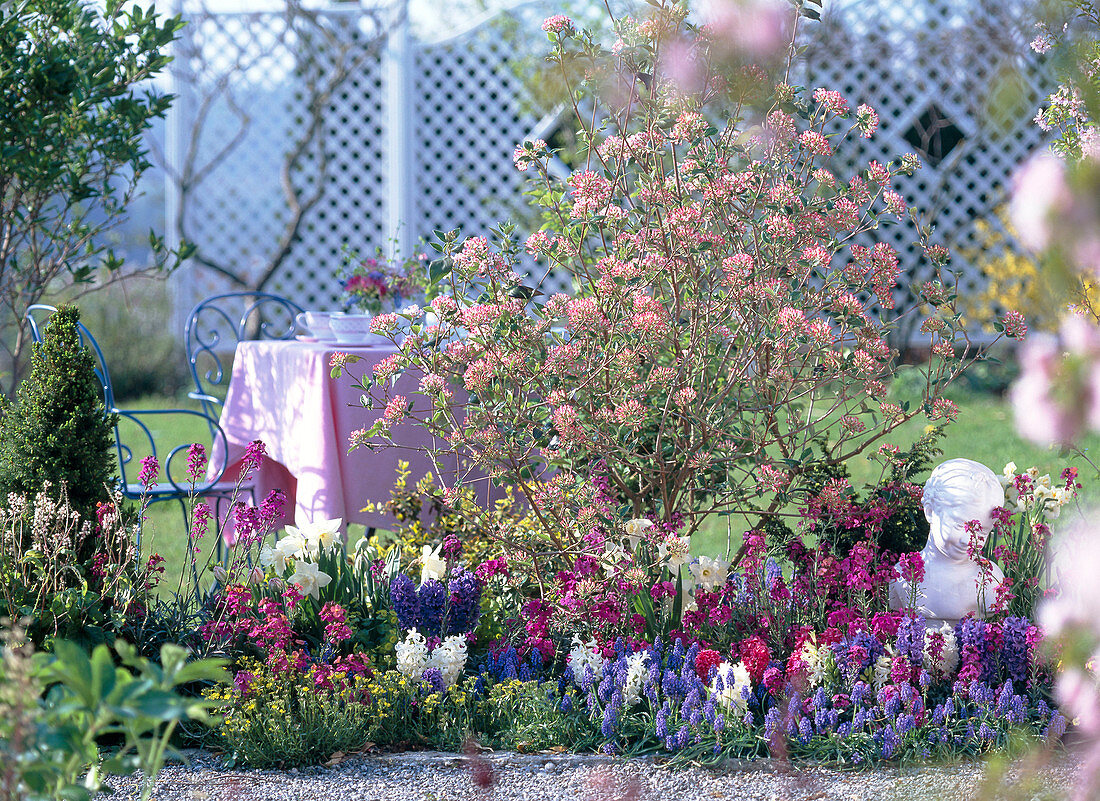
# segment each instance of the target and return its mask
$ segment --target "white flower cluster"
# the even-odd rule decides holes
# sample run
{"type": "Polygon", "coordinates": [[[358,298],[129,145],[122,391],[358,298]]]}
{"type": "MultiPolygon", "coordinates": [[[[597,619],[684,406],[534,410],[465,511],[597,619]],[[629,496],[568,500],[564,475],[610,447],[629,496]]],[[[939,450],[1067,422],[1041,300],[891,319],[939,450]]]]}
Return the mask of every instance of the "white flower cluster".
{"type": "Polygon", "coordinates": [[[712,697],[717,694],[716,700],[725,708],[735,712],[738,718],[742,718],[748,710],[747,703],[743,695],[743,689],[751,687],[751,677],[744,663],[740,661],[734,664],[724,660],[718,667],[716,676],[710,687],[712,697]],[[718,682],[720,678],[722,683],[721,691],[718,695],[718,682]]]}
{"type": "Polygon", "coordinates": [[[413,681],[421,681],[426,670],[437,668],[440,672],[445,690],[454,685],[464,670],[468,655],[466,635],[456,635],[447,637],[429,653],[426,639],[414,628],[409,630],[404,641],[398,642],[395,647],[398,672],[413,681]]]}
{"type": "Polygon", "coordinates": [[[812,687],[820,686],[825,683],[826,674],[833,656],[832,650],[826,645],[818,646],[813,639],[807,639],[803,644],[799,653],[799,659],[806,670],[806,676],[809,683],[812,687]]]}
{"type": "Polygon", "coordinates": [[[343,520],[339,518],[313,522],[302,527],[286,526],[284,536],[279,539],[274,546],[264,546],[259,555],[260,564],[265,567],[273,567],[277,575],[281,576],[290,564],[296,571],[286,580],[290,584],[296,584],[304,595],[318,598],[319,590],[331,583],[332,577],[318,568],[316,561],[322,553],[329,553],[339,548],[342,542],[340,530],[343,520]]]}
{"type": "Polygon", "coordinates": [[[872,667],[872,681],[874,689],[876,693],[891,682],[892,657],[891,654],[893,649],[887,646],[888,653],[878,657],[872,667]]]}
{"type": "Polygon", "coordinates": [[[1032,491],[1021,497],[1016,487],[1017,469],[1015,462],[1008,462],[999,478],[1006,491],[1006,508],[1014,511],[1019,510],[1041,512],[1049,519],[1058,519],[1062,507],[1075,496],[1063,486],[1053,486],[1049,474],[1040,476],[1037,468],[1032,467],[1024,472],[1031,479],[1032,491]]]}
{"type": "Polygon", "coordinates": [[[446,562],[441,556],[442,543],[433,550],[430,545],[425,544],[422,550],[422,554],[420,558],[421,568],[421,585],[428,580],[439,580],[445,575],[446,569],[446,562]]]}
{"type": "Polygon", "coordinates": [[[598,682],[607,662],[594,638],[585,644],[578,635],[573,635],[573,647],[570,652],[567,663],[572,669],[575,683],[579,686],[583,685],[586,668],[590,668],[593,681],[598,682]]]}
{"type": "Polygon", "coordinates": [[[649,669],[648,664],[649,654],[645,651],[639,651],[630,655],[627,660],[627,673],[622,692],[625,705],[629,707],[641,703],[644,685],[649,669]]]}
{"type": "MultiPolygon", "coordinates": [[[[626,522],[623,527],[623,535],[618,538],[609,538],[604,545],[604,553],[601,559],[605,574],[610,576],[623,572],[626,567],[635,563],[635,557],[638,547],[647,537],[647,532],[656,525],[650,520],[645,518],[636,518],[626,522]]],[[[675,576],[690,557],[689,537],[669,535],[657,543],[658,567],[667,567],[675,576]]]]}

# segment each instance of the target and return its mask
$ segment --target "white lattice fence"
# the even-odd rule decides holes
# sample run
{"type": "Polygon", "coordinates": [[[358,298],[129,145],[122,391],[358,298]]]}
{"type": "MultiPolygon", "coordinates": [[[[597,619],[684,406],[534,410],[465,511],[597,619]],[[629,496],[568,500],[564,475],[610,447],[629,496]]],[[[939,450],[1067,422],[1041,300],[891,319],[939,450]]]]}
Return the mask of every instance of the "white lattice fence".
{"type": "MultiPolygon", "coordinates": [[[[339,305],[339,275],[346,248],[369,254],[379,247],[408,254],[419,240],[432,240],[432,231],[459,228],[467,235],[483,234],[513,213],[522,191],[522,177],[510,163],[513,147],[529,135],[537,120],[523,100],[524,87],[510,62],[514,48],[493,22],[442,42],[410,42],[400,21],[380,38],[374,16],[368,17],[360,6],[343,5],[318,10],[306,21],[278,13],[201,13],[185,30],[177,72],[179,98],[170,121],[177,144],[170,156],[171,169],[182,174],[183,186],[175,185],[177,207],[182,209],[180,233],[198,246],[201,259],[177,302],[184,312],[198,298],[233,286],[216,267],[242,273],[253,286],[272,261],[294,211],[287,205],[287,183],[299,200],[311,199],[284,257],[263,288],[288,296],[304,306],[325,308],[339,305]],[[350,62],[356,66],[325,100],[318,130],[311,138],[304,129],[314,120],[308,104],[320,97],[324,81],[350,62]],[[287,156],[306,143],[299,161],[286,171],[287,156]]],[[[531,7],[512,12],[513,24],[537,27],[537,13],[531,7]]],[[[401,19],[399,2],[390,16],[401,19]]]]}
{"type": "MultiPolygon", "coordinates": [[[[871,159],[885,163],[907,152],[917,152],[925,166],[912,177],[898,177],[894,187],[935,226],[934,241],[947,245],[954,255],[949,268],[958,276],[960,294],[974,296],[986,287],[977,262],[990,239],[981,226],[1003,234],[998,249],[1014,244],[993,210],[1002,203],[1013,172],[1042,142],[1041,132],[1029,119],[1051,87],[1049,75],[1026,45],[1031,36],[1023,3],[958,2],[954,0],[924,0],[916,4],[887,3],[881,0],[857,0],[835,10],[809,42],[805,72],[807,87],[825,86],[841,91],[853,105],[866,102],[880,113],[880,132],[870,140],[859,139],[842,171],[864,168],[871,159]]],[[[874,236],[897,247],[906,273],[902,283],[926,279],[931,269],[915,247],[913,227],[904,225],[880,229],[874,236]]],[[[898,291],[898,310],[912,306],[909,291],[898,291]]]]}
{"type": "MultiPolygon", "coordinates": [[[[514,39],[502,36],[498,20],[438,43],[413,42],[399,25],[382,38],[376,17],[357,5],[339,4],[303,21],[278,13],[206,14],[186,28],[181,63],[193,79],[181,85],[170,128],[176,132],[175,168],[189,160],[197,167],[183,205],[183,231],[208,261],[255,277],[269,263],[290,218],[285,183],[313,202],[266,287],[308,306],[337,306],[344,247],[367,253],[396,241],[403,254],[434,231],[461,228],[465,235],[484,234],[500,220],[515,216],[524,181],[511,165],[511,150],[537,127],[536,113],[524,101],[524,83],[515,73],[514,39]],[[307,105],[327,79],[343,68],[348,74],[325,99],[320,127],[286,175],[281,168],[311,119],[307,105]]],[[[993,212],[1015,167],[1042,142],[1039,130],[1027,120],[1050,87],[1037,57],[1027,49],[1019,0],[1000,6],[987,1],[924,0],[910,4],[857,0],[841,6],[822,26],[813,26],[802,83],[839,89],[854,104],[865,101],[880,111],[881,131],[873,140],[856,140],[841,173],[920,151],[926,168],[896,185],[911,205],[929,212],[936,239],[951,247],[963,292],[979,292],[984,282],[972,258],[985,244],[978,223],[1003,230],[993,212]],[[1014,106],[988,101],[1001,74],[1015,82],[1014,106]]],[[[911,281],[926,277],[909,226],[894,226],[875,233],[898,248],[911,281]]],[[[181,306],[224,285],[210,270],[194,270],[181,306]]],[[[542,7],[534,4],[513,12],[511,26],[536,34],[542,7]]]]}
{"type": "Polygon", "coordinates": [[[387,110],[383,90],[381,51],[385,43],[375,17],[356,7],[345,6],[304,14],[211,12],[192,17],[181,41],[176,76],[179,96],[170,123],[176,143],[169,156],[182,237],[196,243],[201,266],[193,268],[177,303],[184,311],[199,297],[235,286],[217,268],[237,273],[255,287],[267,269],[279,263],[262,288],[291,297],[305,307],[328,307],[336,305],[344,247],[368,251],[387,242],[387,110]],[[300,224],[291,230],[294,215],[301,214],[300,224]]]}

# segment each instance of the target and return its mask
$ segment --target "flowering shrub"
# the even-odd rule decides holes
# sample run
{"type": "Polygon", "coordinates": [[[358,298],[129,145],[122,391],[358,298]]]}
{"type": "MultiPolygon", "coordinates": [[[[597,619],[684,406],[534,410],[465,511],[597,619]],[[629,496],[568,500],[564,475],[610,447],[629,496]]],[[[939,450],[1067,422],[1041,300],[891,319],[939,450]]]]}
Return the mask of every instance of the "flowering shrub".
{"type": "MultiPolygon", "coordinates": [[[[916,157],[869,165],[856,176],[837,176],[826,165],[848,136],[874,136],[875,112],[822,87],[808,95],[755,69],[722,75],[707,31],[688,27],[670,5],[645,24],[626,18],[615,23],[620,41],[610,51],[561,21],[547,27],[557,65],[582,65],[589,78],[573,91],[588,161],[563,181],[548,167],[552,154],[544,142],[526,142],[516,149],[516,167],[533,173],[530,194],[547,223],[523,244],[529,255],[573,278],[574,296],[540,297],[515,270],[519,246],[509,238],[443,238],[432,308],[376,317],[375,332],[403,338],[400,351],[361,379],[371,407],[384,411],[351,442],[356,447],[403,424],[417,423],[499,481],[512,484],[534,512],[540,531],[530,570],[541,585],[557,566],[548,550],[573,567],[593,527],[613,537],[614,522],[645,517],[690,537],[706,514],[718,510],[778,512],[799,490],[816,467],[841,464],[917,414],[949,420],[957,410],[940,392],[976,354],[960,331],[951,281],[938,272],[947,255],[938,247],[924,248],[937,277],[921,287],[921,301],[934,311],[924,325],[932,351],[924,397],[902,404],[879,401],[895,362],[873,304],[892,309],[901,267],[897,255],[887,243],[855,244],[856,238],[906,214],[905,202],[891,187],[892,176],[918,168],[916,157]],[[698,93],[683,91],[667,68],[666,50],[701,70],[698,93]],[[412,368],[422,375],[420,396],[391,396],[390,379],[412,368]],[[607,117],[592,130],[578,104],[599,102],[607,117]],[[600,515],[596,495],[606,496],[612,519],[600,515]],[[598,91],[606,79],[623,89],[618,95],[598,91]],[[840,124],[845,135],[825,133],[840,124]]],[[[1007,335],[1022,334],[1021,324],[1011,323],[1007,335]]]]}

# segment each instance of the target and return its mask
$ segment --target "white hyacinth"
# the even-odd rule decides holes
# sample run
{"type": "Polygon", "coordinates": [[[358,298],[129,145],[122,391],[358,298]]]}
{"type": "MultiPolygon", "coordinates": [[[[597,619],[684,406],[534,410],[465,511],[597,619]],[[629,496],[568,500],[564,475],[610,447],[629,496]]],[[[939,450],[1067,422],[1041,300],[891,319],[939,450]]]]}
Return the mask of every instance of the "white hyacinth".
{"type": "Polygon", "coordinates": [[[751,691],[751,677],[744,663],[740,661],[734,664],[724,660],[718,667],[716,676],[710,687],[710,691],[713,697],[717,692],[718,679],[722,681],[721,693],[717,695],[716,699],[723,707],[736,713],[738,719],[743,718],[747,710],[747,703],[743,695],[743,690],[748,687],[751,691]]]}
{"type": "Polygon", "coordinates": [[[598,682],[602,674],[606,661],[595,640],[591,639],[588,643],[582,642],[578,635],[573,635],[573,645],[568,658],[568,664],[572,669],[575,682],[579,687],[583,684],[586,668],[590,668],[594,683],[598,682]]]}
{"type": "Polygon", "coordinates": [[[459,635],[449,636],[433,650],[427,661],[425,669],[436,668],[440,671],[445,689],[454,685],[463,671],[467,660],[467,644],[465,635],[459,635]]]}
{"type": "Polygon", "coordinates": [[[824,683],[828,664],[828,660],[831,655],[831,650],[828,646],[818,647],[812,640],[806,640],[799,654],[802,664],[806,667],[807,679],[812,687],[818,687],[824,683]]]}
{"type": "Polygon", "coordinates": [[[426,670],[433,668],[438,669],[445,689],[454,685],[464,670],[468,656],[467,643],[465,635],[448,636],[429,654],[426,639],[414,628],[409,630],[404,641],[396,643],[397,671],[412,681],[422,681],[426,670]]]}
{"type": "Polygon", "coordinates": [[[648,674],[648,652],[640,651],[630,655],[627,660],[627,674],[623,689],[623,695],[624,703],[628,706],[632,706],[641,702],[645,680],[648,674]]]}
{"type": "Polygon", "coordinates": [[[408,631],[405,640],[396,644],[395,648],[398,672],[412,681],[420,681],[427,666],[428,652],[425,638],[414,628],[408,631]]]}

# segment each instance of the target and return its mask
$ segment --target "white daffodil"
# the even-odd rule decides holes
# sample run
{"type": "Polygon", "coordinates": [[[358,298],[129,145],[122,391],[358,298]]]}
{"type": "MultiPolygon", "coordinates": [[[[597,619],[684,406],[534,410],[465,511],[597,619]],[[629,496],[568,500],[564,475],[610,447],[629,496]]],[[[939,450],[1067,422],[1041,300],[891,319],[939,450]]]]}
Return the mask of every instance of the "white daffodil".
{"type": "Polygon", "coordinates": [[[890,655],[882,655],[877,658],[871,669],[872,675],[872,682],[876,693],[881,690],[884,686],[890,682],[892,661],[890,655]]]}
{"type": "Polygon", "coordinates": [[[1055,497],[1055,492],[1049,485],[1037,484],[1033,492],[1033,497],[1036,501],[1044,504],[1054,499],[1055,497]]]}
{"type": "Polygon", "coordinates": [[[607,541],[604,546],[605,550],[602,559],[602,564],[604,569],[605,575],[611,576],[620,571],[623,561],[630,561],[630,553],[620,545],[611,541],[607,541]]]}
{"type": "Polygon", "coordinates": [[[296,570],[288,579],[289,584],[296,584],[303,595],[318,598],[320,589],[331,583],[332,577],[319,569],[317,564],[303,560],[297,562],[295,566],[296,570]]]}
{"type": "Polygon", "coordinates": [[[703,556],[691,563],[690,569],[696,584],[708,590],[712,590],[725,584],[728,577],[729,563],[721,559],[713,559],[703,556]]]}
{"type": "Polygon", "coordinates": [[[430,579],[438,580],[444,576],[446,569],[446,561],[440,556],[441,544],[433,550],[430,545],[425,544],[423,548],[420,560],[422,565],[421,580],[421,584],[430,579]]]}
{"type": "Polygon", "coordinates": [[[1000,481],[1003,486],[1013,482],[1015,478],[1017,467],[1015,462],[1010,462],[1005,465],[1000,481]]]}
{"type": "Polygon", "coordinates": [[[645,532],[654,526],[653,522],[645,518],[631,519],[625,524],[624,528],[627,539],[629,541],[631,550],[635,550],[645,536],[645,532]]]}
{"type": "Polygon", "coordinates": [[[297,528],[293,526],[286,526],[284,536],[277,541],[275,548],[283,554],[284,559],[299,559],[307,552],[307,543],[305,538],[297,528]]]}
{"type": "Polygon", "coordinates": [[[278,548],[270,546],[264,546],[261,551],[259,557],[260,564],[264,567],[274,567],[277,574],[280,575],[285,571],[288,555],[278,548]]]}
{"type": "Polygon", "coordinates": [[[316,521],[307,525],[301,532],[311,554],[318,554],[332,550],[341,540],[340,528],[343,522],[341,518],[316,521]]]}

